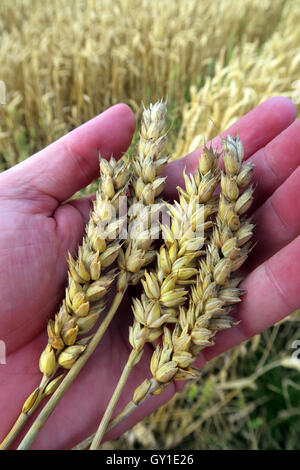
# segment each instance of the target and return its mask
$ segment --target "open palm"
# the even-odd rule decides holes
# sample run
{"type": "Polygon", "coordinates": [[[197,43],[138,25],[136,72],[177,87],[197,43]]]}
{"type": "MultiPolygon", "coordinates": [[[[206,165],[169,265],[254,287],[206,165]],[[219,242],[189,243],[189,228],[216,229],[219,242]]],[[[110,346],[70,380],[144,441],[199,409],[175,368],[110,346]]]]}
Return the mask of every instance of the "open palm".
{"type": "MultiPolygon", "coordinates": [[[[0,441],[6,435],[26,397],[40,382],[40,373],[38,367],[39,356],[47,340],[45,329],[47,319],[56,313],[63,296],[67,269],[65,255],[69,249],[74,254],[82,238],[90,209],[90,198],[83,198],[66,202],[75,192],[89,184],[98,175],[98,154],[120,157],[130,144],[135,125],[134,115],[126,105],[116,105],[24,162],[0,175],[0,340],[5,341],[7,356],[5,365],[0,365],[0,441]]],[[[255,236],[259,242],[247,264],[243,286],[248,291],[235,316],[243,321],[239,325],[218,335],[215,346],[206,350],[199,356],[198,365],[265,329],[293,311],[300,305],[300,269],[296,260],[300,255],[300,206],[299,202],[300,178],[300,120],[295,121],[296,107],[286,98],[277,97],[267,100],[242,118],[224,134],[239,132],[247,156],[255,165],[254,180],[258,183],[253,218],[257,225],[255,236]]],[[[69,448],[95,430],[128,355],[128,326],[131,321],[130,298],[134,294],[130,289],[115,319],[99,346],[54,412],[34,443],[33,448],[64,449],[69,448]]],[[[175,186],[182,183],[182,171],[185,165],[189,173],[196,168],[201,148],[179,161],[170,163],[165,172],[168,177],[166,195],[170,200],[176,196],[175,186]]],[[[112,437],[119,434],[169,399],[176,390],[176,384],[160,395],[143,404],[135,414],[108,435],[112,437]]],[[[149,374],[148,362],[154,348],[148,344],[143,359],[134,370],[116,411],[123,407],[131,397],[133,389],[149,374]]],[[[218,147],[220,140],[216,138],[213,142],[218,147]]]]}

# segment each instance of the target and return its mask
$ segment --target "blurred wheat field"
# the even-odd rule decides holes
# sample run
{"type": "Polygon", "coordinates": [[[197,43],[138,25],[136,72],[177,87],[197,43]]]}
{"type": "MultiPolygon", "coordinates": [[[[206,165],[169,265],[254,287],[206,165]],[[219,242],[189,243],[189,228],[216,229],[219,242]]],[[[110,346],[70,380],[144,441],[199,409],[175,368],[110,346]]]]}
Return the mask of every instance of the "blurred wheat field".
{"type": "MultiPolygon", "coordinates": [[[[300,8],[298,0],[163,0],[53,0],[47,3],[40,0],[2,0],[0,4],[0,79],[6,86],[6,105],[0,105],[0,171],[10,167],[115,103],[126,102],[140,117],[141,105],[167,96],[169,113],[169,151],[174,159],[183,156],[216,135],[266,98],[280,94],[298,101],[300,97],[300,8]]],[[[113,443],[104,444],[108,448],[203,448],[300,449],[297,437],[300,432],[298,398],[300,389],[299,368],[290,360],[292,340],[300,339],[300,315],[296,312],[292,317],[207,365],[200,381],[189,385],[168,404],[113,443]]]]}
{"type": "MultiPolygon", "coordinates": [[[[167,96],[174,120],[181,122],[184,102],[189,99],[191,86],[201,87],[208,92],[198,98],[210,113],[210,86],[207,82],[222,65],[222,56],[228,62],[236,47],[242,49],[245,44],[255,43],[254,55],[273,34],[282,21],[288,21],[287,6],[283,0],[221,1],[215,2],[191,0],[117,0],[112,3],[108,0],[54,0],[48,3],[37,0],[2,0],[0,7],[0,21],[1,41],[0,48],[1,78],[7,86],[7,105],[1,108],[0,120],[1,124],[0,144],[1,162],[3,168],[15,163],[117,102],[127,102],[138,114],[141,107],[141,101],[148,102],[167,96]]],[[[279,91],[288,93],[291,86],[287,77],[279,91]]],[[[192,139],[195,115],[190,130],[185,139],[185,144],[192,139]]],[[[241,85],[233,98],[240,101],[244,92],[241,85]]],[[[299,40],[294,30],[292,41],[295,49],[299,40]]],[[[244,59],[243,67],[246,71],[251,57],[244,59]]],[[[288,27],[292,33],[298,19],[288,27]]],[[[201,126],[207,126],[207,114],[202,121],[201,126]]],[[[220,81],[211,86],[221,89],[220,81]]],[[[237,116],[245,110],[241,108],[235,112],[237,116]]],[[[283,24],[280,31],[286,34],[283,24]]],[[[248,108],[254,103],[253,96],[248,108]]]]}

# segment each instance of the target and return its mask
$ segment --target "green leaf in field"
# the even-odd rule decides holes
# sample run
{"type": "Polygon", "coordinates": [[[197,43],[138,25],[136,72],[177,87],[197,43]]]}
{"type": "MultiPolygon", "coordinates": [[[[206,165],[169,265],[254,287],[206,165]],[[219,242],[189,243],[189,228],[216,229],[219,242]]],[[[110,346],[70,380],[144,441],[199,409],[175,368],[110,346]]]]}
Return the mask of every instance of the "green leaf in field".
{"type": "Polygon", "coordinates": [[[203,387],[202,394],[200,402],[201,406],[205,405],[208,402],[215,387],[215,381],[212,377],[212,379],[207,379],[203,387]]]}
{"type": "Polygon", "coordinates": [[[256,417],[258,418],[255,418],[249,421],[249,425],[250,429],[254,429],[253,430],[257,429],[263,425],[263,419],[260,417],[256,417]]]}
{"type": "Polygon", "coordinates": [[[171,80],[174,80],[178,75],[178,67],[174,67],[174,68],[171,72],[170,76],[171,80]]]}
{"type": "Polygon", "coordinates": [[[199,393],[199,387],[196,383],[192,383],[188,391],[188,397],[189,401],[194,401],[197,396],[199,393]]]}
{"type": "Polygon", "coordinates": [[[29,130],[29,132],[31,139],[35,139],[36,137],[36,132],[34,128],[32,127],[30,127],[29,130]]]}

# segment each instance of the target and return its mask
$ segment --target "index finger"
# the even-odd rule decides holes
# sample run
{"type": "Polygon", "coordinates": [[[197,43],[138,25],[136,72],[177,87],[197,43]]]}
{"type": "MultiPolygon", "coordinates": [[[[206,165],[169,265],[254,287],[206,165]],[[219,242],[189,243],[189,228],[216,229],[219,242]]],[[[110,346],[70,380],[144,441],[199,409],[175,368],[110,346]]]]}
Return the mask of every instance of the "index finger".
{"type": "Polygon", "coordinates": [[[36,198],[40,195],[45,196],[51,201],[50,208],[52,212],[59,202],[65,201],[77,191],[90,183],[99,176],[99,152],[103,158],[108,158],[112,155],[116,158],[120,158],[130,145],[135,126],[135,116],[129,107],[124,104],[118,104],[108,109],[96,117],[85,123],[28,159],[1,174],[2,184],[1,194],[13,187],[13,196],[17,198],[19,189],[23,200],[28,196],[31,200],[36,198]]]}

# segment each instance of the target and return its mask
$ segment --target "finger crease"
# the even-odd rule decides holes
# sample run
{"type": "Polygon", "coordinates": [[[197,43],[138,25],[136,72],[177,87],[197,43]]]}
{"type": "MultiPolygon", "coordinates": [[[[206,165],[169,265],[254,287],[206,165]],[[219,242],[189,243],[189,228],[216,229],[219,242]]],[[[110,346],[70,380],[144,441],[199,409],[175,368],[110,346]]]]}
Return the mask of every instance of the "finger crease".
{"type": "Polygon", "coordinates": [[[269,280],[277,293],[279,298],[281,299],[285,307],[288,307],[289,311],[293,311],[294,309],[289,303],[287,299],[287,297],[275,276],[274,275],[271,268],[270,269],[269,260],[264,263],[264,267],[266,275],[269,280]]]}
{"type": "Polygon", "coordinates": [[[67,153],[67,157],[72,159],[77,166],[85,181],[88,182],[92,179],[92,174],[91,169],[89,163],[87,159],[83,159],[82,155],[81,155],[77,152],[72,147],[70,143],[66,142],[64,145],[65,148],[67,153]]]}
{"type": "Polygon", "coordinates": [[[287,233],[289,237],[289,240],[292,240],[296,235],[296,233],[293,233],[293,232],[287,223],[283,218],[278,210],[277,210],[272,197],[270,197],[269,200],[269,205],[275,216],[283,228],[287,233]]]}
{"type": "Polygon", "coordinates": [[[267,166],[267,171],[269,170],[275,178],[276,183],[278,184],[279,179],[278,175],[274,169],[273,166],[270,161],[270,158],[272,154],[268,149],[268,146],[266,146],[262,148],[263,156],[263,163],[264,161],[266,168],[267,166]]]}

